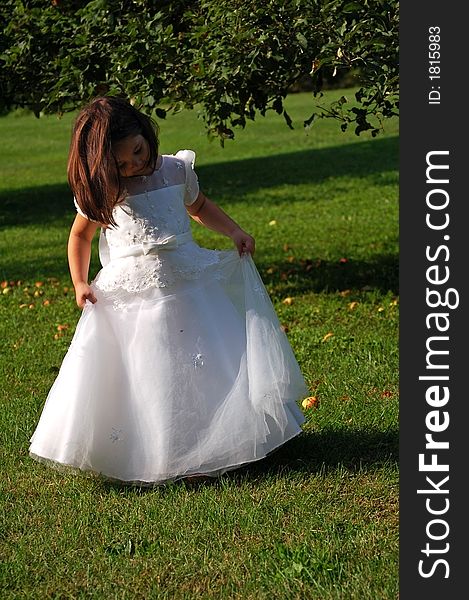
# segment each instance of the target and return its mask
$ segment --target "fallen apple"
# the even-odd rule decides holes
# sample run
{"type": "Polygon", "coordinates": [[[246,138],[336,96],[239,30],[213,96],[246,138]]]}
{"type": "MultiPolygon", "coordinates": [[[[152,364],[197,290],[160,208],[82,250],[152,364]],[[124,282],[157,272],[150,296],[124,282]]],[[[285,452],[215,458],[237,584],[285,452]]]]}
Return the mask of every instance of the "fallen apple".
{"type": "Polygon", "coordinates": [[[307,398],[302,401],[302,407],[306,410],[314,408],[317,408],[319,404],[319,400],[316,396],[312,396],[307,398]]]}

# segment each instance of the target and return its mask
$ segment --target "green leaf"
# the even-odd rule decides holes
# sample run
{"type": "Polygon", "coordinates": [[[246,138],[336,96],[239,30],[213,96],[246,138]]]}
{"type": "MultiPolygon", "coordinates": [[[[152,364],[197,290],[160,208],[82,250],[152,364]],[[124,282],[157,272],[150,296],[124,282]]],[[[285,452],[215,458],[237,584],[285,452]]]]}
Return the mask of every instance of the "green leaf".
{"type": "Polygon", "coordinates": [[[308,42],[305,36],[300,32],[299,32],[296,34],[296,38],[302,48],[306,49],[308,46],[308,42]]]}

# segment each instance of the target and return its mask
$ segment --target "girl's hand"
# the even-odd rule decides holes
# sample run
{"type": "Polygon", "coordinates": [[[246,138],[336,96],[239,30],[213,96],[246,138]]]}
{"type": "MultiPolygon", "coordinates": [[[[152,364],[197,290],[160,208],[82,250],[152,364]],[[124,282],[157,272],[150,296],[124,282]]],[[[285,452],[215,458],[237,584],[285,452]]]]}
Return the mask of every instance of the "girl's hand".
{"type": "Polygon", "coordinates": [[[97,300],[91,288],[87,283],[83,282],[76,285],[75,288],[76,299],[77,305],[82,309],[85,305],[87,300],[94,304],[97,300]]]}
{"type": "Polygon", "coordinates": [[[239,227],[230,236],[238,250],[240,256],[245,252],[249,253],[253,255],[255,251],[255,239],[239,227]]]}

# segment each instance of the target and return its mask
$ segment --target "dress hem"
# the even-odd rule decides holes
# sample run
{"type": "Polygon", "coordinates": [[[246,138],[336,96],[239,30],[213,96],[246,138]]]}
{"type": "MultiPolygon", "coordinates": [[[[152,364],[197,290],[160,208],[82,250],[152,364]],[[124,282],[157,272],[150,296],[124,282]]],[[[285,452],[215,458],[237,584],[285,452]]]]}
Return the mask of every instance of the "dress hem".
{"type": "Polygon", "coordinates": [[[81,468],[71,464],[62,463],[39,455],[31,451],[29,452],[29,456],[38,462],[54,468],[54,469],[68,473],[81,473],[86,475],[95,477],[97,479],[126,486],[149,487],[163,486],[169,483],[191,478],[200,477],[205,477],[216,478],[221,476],[226,473],[262,460],[266,458],[285,444],[303,433],[302,428],[298,432],[294,433],[263,455],[241,463],[232,464],[218,469],[207,472],[197,470],[196,472],[188,472],[182,475],[176,475],[160,480],[145,480],[131,479],[127,480],[116,478],[94,470],[90,468],[81,468]]]}

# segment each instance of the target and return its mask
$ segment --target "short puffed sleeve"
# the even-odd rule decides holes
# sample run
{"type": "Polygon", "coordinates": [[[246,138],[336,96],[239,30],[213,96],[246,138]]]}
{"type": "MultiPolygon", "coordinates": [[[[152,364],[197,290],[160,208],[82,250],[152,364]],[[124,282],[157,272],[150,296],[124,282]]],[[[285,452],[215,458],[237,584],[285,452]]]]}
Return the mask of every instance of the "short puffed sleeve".
{"type": "Polygon", "coordinates": [[[184,202],[186,206],[193,204],[197,198],[199,193],[199,185],[197,176],[194,170],[195,158],[195,153],[191,150],[179,150],[175,156],[183,161],[185,165],[185,185],[184,202]]]}
{"type": "Polygon", "coordinates": [[[82,210],[78,204],[78,203],[75,197],[73,199],[76,210],[78,214],[79,214],[86,219],[92,222],[97,223],[94,220],[89,218],[82,210]]]}

